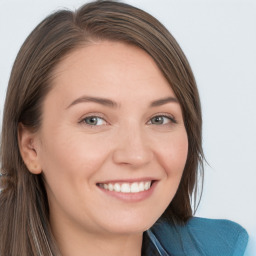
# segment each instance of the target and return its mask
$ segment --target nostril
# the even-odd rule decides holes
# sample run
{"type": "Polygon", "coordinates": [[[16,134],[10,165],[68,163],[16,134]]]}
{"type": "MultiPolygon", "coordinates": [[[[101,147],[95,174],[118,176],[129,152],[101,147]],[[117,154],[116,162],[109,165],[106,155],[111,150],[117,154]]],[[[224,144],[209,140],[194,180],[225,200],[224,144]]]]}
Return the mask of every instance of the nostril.
{"type": "Polygon", "coordinates": [[[116,149],[113,153],[113,161],[118,164],[129,165],[136,167],[144,165],[149,163],[152,159],[153,154],[149,149],[143,148],[135,148],[129,147],[131,148],[116,149]]]}

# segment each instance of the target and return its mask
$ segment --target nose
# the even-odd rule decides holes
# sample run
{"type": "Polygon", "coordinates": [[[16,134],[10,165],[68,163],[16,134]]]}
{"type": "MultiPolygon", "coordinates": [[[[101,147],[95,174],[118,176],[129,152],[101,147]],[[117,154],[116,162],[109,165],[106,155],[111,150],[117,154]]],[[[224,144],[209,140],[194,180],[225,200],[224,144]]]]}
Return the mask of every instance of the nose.
{"type": "Polygon", "coordinates": [[[129,166],[135,169],[143,166],[149,164],[153,157],[153,152],[150,147],[149,142],[145,133],[137,127],[132,128],[130,127],[120,131],[116,138],[116,142],[115,149],[113,153],[113,160],[116,164],[120,164],[129,166]]]}

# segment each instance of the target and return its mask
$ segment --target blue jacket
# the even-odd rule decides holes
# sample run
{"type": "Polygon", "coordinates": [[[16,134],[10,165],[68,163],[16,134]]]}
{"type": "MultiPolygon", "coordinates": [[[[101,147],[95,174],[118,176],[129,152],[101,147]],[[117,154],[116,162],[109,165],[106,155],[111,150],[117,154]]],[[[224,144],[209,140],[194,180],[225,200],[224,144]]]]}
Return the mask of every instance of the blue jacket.
{"type": "Polygon", "coordinates": [[[248,233],[238,224],[228,220],[218,220],[193,217],[184,226],[170,223],[161,219],[154,224],[153,227],[144,233],[142,255],[145,256],[240,256],[244,255],[245,250],[248,240],[248,233]]]}

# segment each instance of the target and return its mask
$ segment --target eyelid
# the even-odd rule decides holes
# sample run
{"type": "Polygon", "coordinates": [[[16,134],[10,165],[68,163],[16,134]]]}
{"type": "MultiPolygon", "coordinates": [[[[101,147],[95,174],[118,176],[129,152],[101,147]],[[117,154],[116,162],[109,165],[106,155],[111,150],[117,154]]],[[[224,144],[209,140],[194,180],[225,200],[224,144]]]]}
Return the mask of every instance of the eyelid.
{"type": "Polygon", "coordinates": [[[89,113],[85,115],[82,115],[84,116],[80,118],[78,122],[80,124],[87,125],[87,126],[95,128],[100,127],[106,125],[108,125],[109,124],[107,120],[106,119],[103,114],[97,113],[89,113]],[[102,119],[107,124],[101,125],[91,125],[84,122],[85,119],[90,118],[90,117],[94,117],[102,119]]]}
{"type": "Polygon", "coordinates": [[[156,114],[151,117],[150,118],[148,122],[150,122],[153,118],[158,117],[164,117],[170,119],[171,122],[175,124],[177,124],[177,120],[176,119],[173,115],[166,113],[158,113],[156,114]]]}
{"type": "MultiPolygon", "coordinates": [[[[82,116],[79,120],[78,122],[79,124],[83,124],[88,126],[91,127],[93,126],[95,128],[103,126],[103,125],[90,125],[85,123],[84,121],[86,118],[95,117],[102,119],[103,120],[107,123],[105,124],[104,125],[108,125],[109,123],[106,119],[104,115],[101,113],[97,113],[93,112],[82,116]]],[[[147,123],[148,124],[153,118],[158,117],[164,117],[169,119],[171,123],[176,124],[177,124],[177,120],[176,119],[172,114],[166,113],[158,113],[153,115],[152,115],[147,123]]]]}

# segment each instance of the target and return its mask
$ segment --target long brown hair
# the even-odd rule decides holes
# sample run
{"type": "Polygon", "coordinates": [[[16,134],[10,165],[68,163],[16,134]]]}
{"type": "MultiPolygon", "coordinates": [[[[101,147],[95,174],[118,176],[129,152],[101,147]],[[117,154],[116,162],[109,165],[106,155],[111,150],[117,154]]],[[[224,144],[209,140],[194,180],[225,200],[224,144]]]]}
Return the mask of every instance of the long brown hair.
{"type": "Polygon", "coordinates": [[[41,107],[44,99],[51,88],[51,77],[53,69],[61,60],[65,56],[76,48],[89,42],[104,40],[120,41],[140,47],[152,57],[169,83],[180,103],[182,110],[189,143],[188,157],[182,178],[177,193],[163,215],[179,223],[185,223],[192,215],[191,199],[198,183],[198,166],[202,165],[203,155],[201,141],[201,128],[202,124],[200,102],[195,80],[187,59],[174,38],[160,22],[146,12],[126,4],[114,1],[95,1],[83,6],[75,12],[65,10],[59,11],[49,16],[38,25],[28,37],[21,48],[14,64],[9,82],[4,111],[1,147],[1,180],[0,207],[0,255],[24,256],[31,255],[45,256],[60,255],[50,229],[48,218],[49,214],[47,197],[42,176],[31,174],[26,167],[19,152],[17,132],[18,124],[21,123],[35,131],[39,130],[41,123],[41,107]]]}

